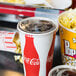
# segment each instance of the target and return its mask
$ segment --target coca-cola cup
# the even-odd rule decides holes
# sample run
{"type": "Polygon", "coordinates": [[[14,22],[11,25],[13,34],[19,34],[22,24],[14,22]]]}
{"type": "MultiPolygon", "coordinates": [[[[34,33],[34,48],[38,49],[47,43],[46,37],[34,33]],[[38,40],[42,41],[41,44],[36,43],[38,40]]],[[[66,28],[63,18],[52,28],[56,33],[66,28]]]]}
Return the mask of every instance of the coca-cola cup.
{"type": "Polygon", "coordinates": [[[60,65],[55,67],[51,70],[50,71],[48,75],[49,76],[76,76],[76,67],[68,65],[60,65]]]}
{"type": "Polygon", "coordinates": [[[48,76],[48,73],[52,66],[53,56],[54,48],[54,44],[55,40],[56,32],[58,28],[51,19],[40,17],[32,17],[24,19],[18,23],[17,28],[19,32],[21,45],[21,49],[23,58],[24,68],[24,76],[48,76]]]}

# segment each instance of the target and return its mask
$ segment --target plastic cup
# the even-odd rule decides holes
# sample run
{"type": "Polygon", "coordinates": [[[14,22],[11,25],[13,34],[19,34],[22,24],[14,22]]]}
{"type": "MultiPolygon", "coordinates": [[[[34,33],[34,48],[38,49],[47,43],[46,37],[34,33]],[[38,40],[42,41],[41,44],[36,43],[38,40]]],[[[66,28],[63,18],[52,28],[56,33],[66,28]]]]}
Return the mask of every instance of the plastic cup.
{"type": "Polygon", "coordinates": [[[76,76],[76,67],[72,66],[64,65],[60,65],[55,67],[49,72],[48,76],[76,76]],[[69,74],[71,74],[72,75],[67,75],[69,74]],[[64,75],[62,74],[65,73],[64,75]],[[67,74],[67,73],[68,73],[68,74],[67,74]]]}
{"type": "MultiPolygon", "coordinates": [[[[61,48],[62,60],[63,64],[76,66],[76,32],[72,30],[65,27],[58,21],[59,23],[59,28],[60,36],[61,44],[61,48]]],[[[61,17],[62,15],[70,12],[71,14],[71,11],[67,11],[63,13],[58,17],[61,17]]],[[[73,12],[73,11],[72,10],[72,12],[73,12]]],[[[67,24],[67,26],[68,26],[68,25],[67,24]]]]}
{"type": "Polygon", "coordinates": [[[22,54],[23,58],[24,66],[24,73],[25,75],[23,76],[48,76],[48,73],[51,68],[52,64],[53,56],[54,49],[54,45],[56,33],[58,27],[55,25],[55,29],[54,29],[51,31],[43,33],[36,34],[34,33],[30,33],[22,31],[19,26],[21,25],[19,24],[23,22],[23,21],[27,22],[25,21],[34,19],[39,20],[52,21],[54,23],[51,19],[39,17],[33,17],[25,19],[24,19],[18,23],[17,28],[19,32],[21,45],[22,54]]]}

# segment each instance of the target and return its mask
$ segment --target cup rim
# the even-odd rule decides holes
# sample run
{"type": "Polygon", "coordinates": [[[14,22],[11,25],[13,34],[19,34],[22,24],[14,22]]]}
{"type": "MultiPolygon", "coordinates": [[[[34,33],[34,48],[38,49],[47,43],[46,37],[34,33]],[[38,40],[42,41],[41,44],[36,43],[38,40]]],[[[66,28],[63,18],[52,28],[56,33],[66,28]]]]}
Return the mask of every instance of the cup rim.
{"type": "Polygon", "coordinates": [[[44,35],[52,33],[58,30],[58,25],[56,25],[54,21],[52,19],[43,17],[31,17],[23,19],[22,20],[18,22],[17,26],[17,30],[25,34],[34,35],[44,35]],[[19,28],[19,24],[24,21],[31,20],[32,19],[36,19],[43,20],[52,21],[55,26],[56,26],[55,29],[47,32],[39,33],[38,34],[36,33],[26,32],[22,30],[19,28]]]}
{"type": "MultiPolygon", "coordinates": [[[[72,4],[72,0],[69,0],[69,3],[66,7],[64,7],[60,8],[52,5],[51,4],[52,8],[60,9],[64,9],[62,10],[69,8],[72,4]]],[[[68,2],[67,0],[66,1],[68,2]]]]}
{"type": "Polygon", "coordinates": [[[65,29],[71,32],[76,33],[76,31],[73,30],[63,26],[59,21],[59,17],[66,13],[72,12],[74,11],[66,11],[62,13],[58,16],[58,22],[59,26],[60,26],[65,29]]]}
{"type": "Polygon", "coordinates": [[[56,69],[64,68],[75,69],[76,71],[76,67],[68,65],[60,65],[55,67],[51,70],[50,71],[48,75],[49,76],[51,76],[52,72],[56,69]]]}

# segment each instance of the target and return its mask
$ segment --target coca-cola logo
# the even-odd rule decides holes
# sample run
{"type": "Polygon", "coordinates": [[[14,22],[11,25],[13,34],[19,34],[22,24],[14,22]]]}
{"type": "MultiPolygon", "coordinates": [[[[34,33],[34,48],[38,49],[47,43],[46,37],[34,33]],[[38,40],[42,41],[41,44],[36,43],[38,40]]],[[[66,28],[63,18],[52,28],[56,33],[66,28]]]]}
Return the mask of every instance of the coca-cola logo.
{"type": "Polygon", "coordinates": [[[40,65],[40,60],[36,58],[29,58],[25,57],[24,60],[27,64],[34,65],[40,65]]]}

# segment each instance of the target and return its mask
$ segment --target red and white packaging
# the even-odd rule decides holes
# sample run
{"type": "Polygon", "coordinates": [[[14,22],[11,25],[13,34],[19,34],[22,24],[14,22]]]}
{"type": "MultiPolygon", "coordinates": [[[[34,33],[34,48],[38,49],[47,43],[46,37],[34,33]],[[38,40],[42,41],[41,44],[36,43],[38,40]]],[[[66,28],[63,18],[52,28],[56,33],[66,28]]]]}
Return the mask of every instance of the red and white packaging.
{"type": "MultiPolygon", "coordinates": [[[[24,73],[25,75],[23,76],[48,76],[48,73],[52,66],[52,62],[53,58],[54,47],[55,37],[57,29],[57,25],[55,29],[49,32],[38,34],[29,33],[22,31],[19,27],[20,21],[17,26],[17,28],[19,32],[20,40],[21,44],[21,48],[23,57],[24,65],[24,73]]],[[[49,21],[53,21],[51,19],[39,17],[30,17],[32,18],[28,18],[21,21],[21,22],[26,21],[32,19],[44,20],[49,21]]]]}
{"type": "Polygon", "coordinates": [[[14,36],[16,32],[3,31],[0,31],[0,49],[1,51],[14,52],[15,54],[15,51],[17,48],[14,42],[13,41],[14,36]]]}

